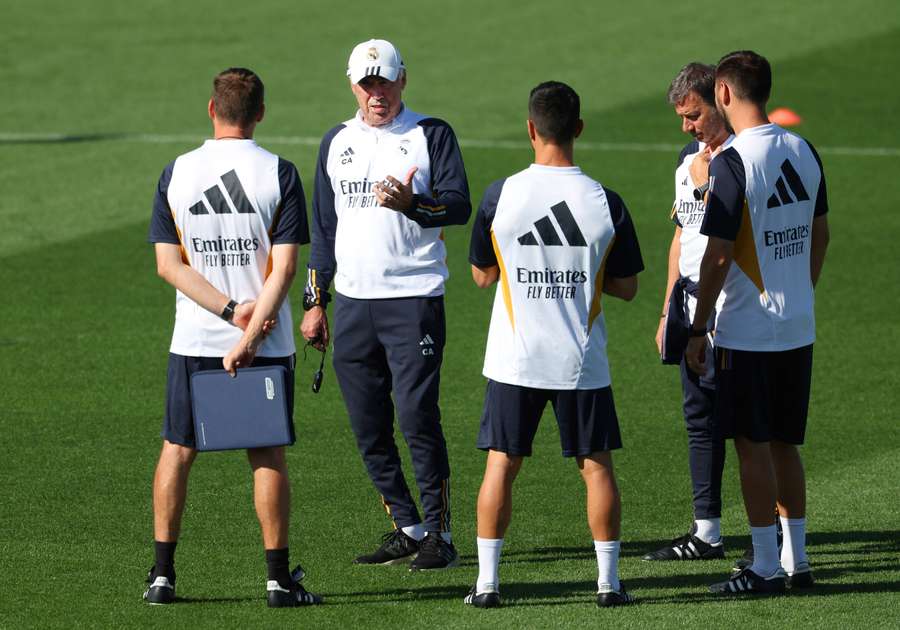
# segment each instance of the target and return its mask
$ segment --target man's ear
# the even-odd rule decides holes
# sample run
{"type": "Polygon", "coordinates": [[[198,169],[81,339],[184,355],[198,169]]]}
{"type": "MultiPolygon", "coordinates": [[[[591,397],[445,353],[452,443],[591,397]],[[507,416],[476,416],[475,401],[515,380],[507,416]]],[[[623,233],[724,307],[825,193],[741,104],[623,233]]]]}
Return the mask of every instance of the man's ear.
{"type": "Polygon", "coordinates": [[[723,106],[729,106],[732,98],[730,87],[724,80],[718,82],[718,87],[720,95],[720,99],[719,99],[723,106]]]}
{"type": "Polygon", "coordinates": [[[214,101],[211,97],[208,103],[208,115],[211,120],[215,120],[215,106],[214,101]]]}
{"type": "Polygon", "coordinates": [[[528,118],[527,123],[527,128],[529,137],[533,143],[536,140],[537,134],[535,126],[532,120],[528,118]]]}
{"type": "Polygon", "coordinates": [[[578,119],[576,126],[574,137],[574,138],[578,138],[581,134],[584,128],[584,123],[582,119],[578,119]]]}
{"type": "Polygon", "coordinates": [[[259,113],[256,119],[256,123],[258,123],[262,121],[265,114],[265,104],[264,102],[261,106],[259,113]]]}

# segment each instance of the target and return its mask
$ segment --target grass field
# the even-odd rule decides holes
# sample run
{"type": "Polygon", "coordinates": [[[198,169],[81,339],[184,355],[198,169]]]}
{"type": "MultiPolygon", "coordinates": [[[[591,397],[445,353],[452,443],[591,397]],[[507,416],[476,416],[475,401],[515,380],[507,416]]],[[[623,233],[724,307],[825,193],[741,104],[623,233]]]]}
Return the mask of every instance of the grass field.
{"type": "MultiPolygon", "coordinates": [[[[0,108],[0,280],[6,302],[0,310],[0,574],[0,627],[144,626],[257,627],[298,624],[314,627],[537,627],[612,624],[623,627],[898,627],[900,578],[900,375],[895,360],[900,341],[897,238],[900,233],[899,11],[895,0],[765,2],[725,7],[655,2],[495,3],[282,3],[266,0],[231,7],[215,2],[2,1],[0,5],[4,85],[0,108]],[[325,595],[328,606],[268,612],[262,599],[265,571],[246,460],[237,453],[202,455],[195,465],[178,557],[179,604],[163,609],[140,601],[146,569],[152,564],[151,478],[157,455],[175,293],[156,276],[152,248],[145,242],[153,188],[164,165],[209,134],[205,110],[211,76],[229,65],[249,65],[267,84],[267,117],[257,132],[261,144],[297,163],[310,195],[317,138],[354,111],[343,73],[351,45],[372,35],[391,38],[404,53],[410,73],[406,99],[411,108],[448,119],[460,137],[475,203],[489,183],[530,163],[524,125],[527,90],[543,79],[567,80],[581,93],[586,130],[575,157],[586,172],[622,194],[634,218],[647,267],[634,303],[605,301],[614,387],[626,448],[615,455],[624,508],[622,576],[642,605],[599,612],[593,605],[596,572],[576,466],[560,457],[554,423],[546,421],[516,487],[516,509],[500,572],[506,608],[494,611],[467,610],[460,601],[477,574],[474,504],[485,456],[474,448],[484,384],[480,371],[493,291],[479,292],[468,279],[468,228],[449,228],[448,341],[443,373],[442,407],[453,472],[454,535],[464,561],[457,571],[415,576],[400,568],[361,568],[349,563],[390,527],[356,451],[333,372],[318,397],[308,391],[314,360],[298,364],[296,414],[298,443],[288,451],[293,481],[292,556],[308,569],[308,587],[325,595]],[[817,293],[818,337],[806,461],[809,487],[809,550],[819,586],[805,594],[773,599],[714,601],[704,587],[725,574],[748,540],[731,451],[727,462],[723,522],[729,559],[700,564],[646,564],[639,557],[660,541],[682,533],[690,521],[690,486],[677,371],[659,366],[653,342],[665,276],[674,162],[684,138],[663,94],[681,65],[749,46],[771,59],[776,81],[771,106],[792,106],[806,121],[797,129],[819,148],[828,178],[832,243],[817,293]]],[[[291,294],[297,322],[299,286],[291,294]]]]}

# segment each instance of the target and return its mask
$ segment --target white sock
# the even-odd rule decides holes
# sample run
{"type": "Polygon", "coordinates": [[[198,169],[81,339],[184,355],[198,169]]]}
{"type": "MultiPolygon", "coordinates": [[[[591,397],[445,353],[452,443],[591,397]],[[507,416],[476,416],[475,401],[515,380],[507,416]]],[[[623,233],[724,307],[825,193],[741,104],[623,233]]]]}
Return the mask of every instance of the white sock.
{"type": "Polygon", "coordinates": [[[416,541],[420,541],[424,538],[425,534],[424,528],[421,523],[418,523],[413,525],[402,527],[401,530],[408,536],[416,540],[416,541]]]}
{"type": "Polygon", "coordinates": [[[808,563],[805,547],[805,536],[806,522],[805,518],[792,519],[783,517],[780,517],[783,534],[783,544],[781,554],[781,564],[785,571],[790,575],[800,566],[808,563]]]}
{"type": "Polygon", "coordinates": [[[476,583],[476,593],[488,591],[499,591],[499,562],[504,539],[489,539],[477,537],[477,543],[479,567],[479,574],[476,583]]]}
{"type": "Polygon", "coordinates": [[[620,541],[602,541],[594,540],[594,544],[598,565],[598,591],[603,591],[610,590],[618,592],[620,589],[620,584],[618,576],[618,562],[620,546],[620,541]]]}
{"type": "Polygon", "coordinates": [[[695,536],[704,542],[709,543],[715,543],[719,542],[721,537],[720,524],[721,518],[711,518],[709,519],[695,519],[696,532],[695,536]]]}
{"type": "Polygon", "coordinates": [[[448,544],[452,544],[452,539],[451,532],[447,531],[448,532],[441,532],[440,534],[444,541],[448,543],[448,544]]]}
{"type": "Polygon", "coordinates": [[[761,577],[767,578],[773,575],[780,567],[780,563],[777,545],[777,532],[776,525],[762,527],[751,527],[751,534],[754,553],[754,559],[751,570],[761,577]]]}

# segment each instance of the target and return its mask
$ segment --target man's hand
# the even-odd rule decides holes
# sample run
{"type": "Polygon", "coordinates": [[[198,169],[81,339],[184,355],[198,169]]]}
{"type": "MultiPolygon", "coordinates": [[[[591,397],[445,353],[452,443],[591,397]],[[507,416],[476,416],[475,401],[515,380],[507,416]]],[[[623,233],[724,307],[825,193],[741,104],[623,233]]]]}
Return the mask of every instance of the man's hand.
{"type": "Polygon", "coordinates": [[[690,369],[701,376],[705,374],[707,369],[706,362],[707,340],[706,336],[700,337],[690,337],[685,352],[686,361],[690,369]]]}
{"type": "Polygon", "coordinates": [[[690,176],[695,188],[697,188],[708,182],[709,163],[713,155],[707,145],[703,150],[696,155],[690,164],[689,171],[690,176]]]}
{"type": "MultiPolygon", "coordinates": [[[[256,305],[256,300],[240,304],[235,307],[232,323],[241,330],[245,330],[251,319],[256,305]]],[[[269,335],[277,325],[277,319],[274,318],[269,320],[264,321],[262,333],[264,337],[269,335]]]]}
{"type": "Polygon", "coordinates": [[[232,377],[236,377],[236,372],[238,368],[245,368],[251,365],[255,357],[256,352],[258,348],[242,340],[223,358],[223,367],[232,377]]]}
{"type": "Polygon", "coordinates": [[[665,317],[660,317],[659,324],[655,339],[658,351],[661,356],[662,354],[662,350],[663,336],[665,328],[666,321],[665,317]]]}
{"type": "Polygon", "coordinates": [[[303,338],[309,342],[315,348],[320,351],[325,351],[328,345],[330,338],[327,316],[324,308],[320,306],[315,306],[306,312],[300,326],[300,331],[303,338]]]}
{"type": "Polygon", "coordinates": [[[374,187],[374,191],[379,204],[383,207],[402,212],[412,209],[413,203],[413,193],[412,180],[419,167],[412,167],[407,174],[404,182],[401,182],[392,176],[388,175],[383,182],[377,183],[374,187]]]}

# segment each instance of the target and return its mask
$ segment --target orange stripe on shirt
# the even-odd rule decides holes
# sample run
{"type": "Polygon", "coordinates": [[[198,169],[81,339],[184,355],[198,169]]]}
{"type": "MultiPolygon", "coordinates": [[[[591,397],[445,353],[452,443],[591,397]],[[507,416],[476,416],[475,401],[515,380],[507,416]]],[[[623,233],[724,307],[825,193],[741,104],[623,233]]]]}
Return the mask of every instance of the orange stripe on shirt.
{"type": "Polygon", "coordinates": [[[605,253],[594,282],[594,290],[589,313],[588,326],[588,334],[590,334],[594,321],[602,311],[601,298],[602,291],[605,278],[605,267],[607,259],[615,241],[615,235],[613,235],[605,253]]]}
{"type": "Polygon", "coordinates": [[[491,239],[494,251],[500,270],[500,279],[502,294],[512,329],[515,330],[515,323],[510,291],[507,274],[501,253],[493,230],[491,230],[491,239]]]}
{"type": "Polygon", "coordinates": [[[748,203],[745,198],[742,213],[741,224],[734,243],[734,261],[738,266],[757,288],[760,294],[764,293],[765,289],[761,274],[753,231],[753,227],[749,211],[748,203]]]}

